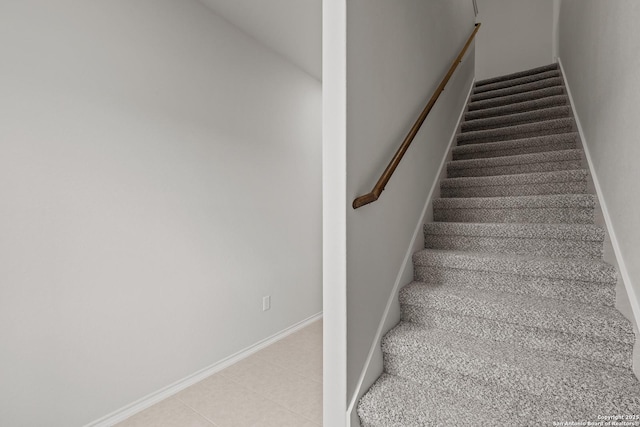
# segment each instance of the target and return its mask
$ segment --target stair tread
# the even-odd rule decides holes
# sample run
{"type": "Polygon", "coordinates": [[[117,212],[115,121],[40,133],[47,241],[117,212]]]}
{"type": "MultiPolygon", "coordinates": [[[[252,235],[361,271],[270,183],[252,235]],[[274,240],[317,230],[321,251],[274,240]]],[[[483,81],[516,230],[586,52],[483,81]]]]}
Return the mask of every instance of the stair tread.
{"type": "Polygon", "coordinates": [[[495,98],[476,100],[470,99],[468,106],[468,111],[475,111],[489,108],[505,106],[512,104],[544,98],[551,96],[566,95],[566,91],[563,86],[552,86],[544,88],[495,98]]]}
{"type": "Polygon", "coordinates": [[[452,198],[442,198],[434,199],[433,204],[434,209],[476,209],[480,208],[491,209],[520,208],[549,208],[553,207],[560,208],[578,207],[589,208],[594,208],[596,205],[596,199],[595,195],[589,194],[562,194],[558,195],[511,196],[499,197],[452,198]]]}
{"type": "Polygon", "coordinates": [[[553,194],[577,194],[586,193],[587,185],[588,171],[584,169],[562,169],[557,170],[538,172],[512,173],[516,171],[508,171],[501,175],[453,177],[441,180],[440,185],[440,196],[444,198],[464,198],[518,196],[553,194]]]}
{"type": "Polygon", "coordinates": [[[363,427],[411,427],[463,425],[484,426],[529,426],[550,425],[559,419],[574,419],[598,421],[598,415],[604,415],[599,408],[591,408],[578,402],[563,401],[543,396],[530,394],[519,390],[491,387],[474,378],[461,385],[436,369],[431,369],[429,377],[433,379],[426,384],[402,376],[384,373],[379,378],[372,386],[358,406],[358,413],[363,421],[363,427]],[[446,402],[441,400],[440,396],[446,396],[446,402]],[[443,419],[442,411],[447,418],[443,419]]]}
{"type": "Polygon", "coordinates": [[[569,98],[565,95],[553,95],[546,97],[525,101],[515,103],[508,105],[468,111],[465,113],[464,118],[465,122],[477,120],[490,117],[496,117],[521,112],[532,111],[553,106],[569,105],[569,98]]]}
{"type": "Polygon", "coordinates": [[[401,290],[399,297],[401,304],[417,306],[431,310],[440,310],[472,317],[490,319],[552,331],[632,344],[634,335],[631,323],[614,307],[602,306],[590,306],[577,302],[539,297],[535,296],[460,287],[441,286],[419,282],[412,282],[401,290]]]}
{"type": "MultiPolygon", "coordinates": [[[[469,335],[427,327],[409,322],[402,322],[383,337],[382,345],[383,352],[394,354],[406,354],[409,358],[416,357],[423,363],[436,358],[443,363],[436,365],[441,367],[458,365],[468,375],[481,375],[493,368],[505,376],[520,376],[524,379],[533,379],[537,376],[545,377],[553,383],[546,386],[535,384],[540,391],[548,390],[554,382],[560,387],[564,381],[592,389],[602,388],[620,392],[634,391],[640,394],[640,386],[631,370],[624,368],[573,357],[569,357],[547,352],[539,352],[513,345],[483,339],[469,335]],[[438,345],[427,345],[434,342],[438,345]]],[[[568,391],[572,387],[567,387],[564,391],[568,391]]]]}
{"type": "Polygon", "coordinates": [[[483,84],[474,86],[474,93],[480,93],[496,89],[505,88],[522,84],[555,77],[560,77],[561,75],[558,69],[551,70],[523,76],[491,83],[483,84]]]}
{"type": "Polygon", "coordinates": [[[438,388],[423,386],[408,379],[383,373],[371,387],[359,403],[357,411],[362,421],[363,427],[412,427],[456,425],[495,426],[510,426],[515,425],[516,421],[510,413],[505,411],[490,411],[480,402],[471,397],[463,400],[460,396],[438,388]],[[383,410],[379,402],[385,402],[383,410]]]}
{"type": "Polygon", "coordinates": [[[544,257],[602,259],[603,253],[604,230],[593,225],[583,224],[506,223],[474,222],[443,222],[426,223],[423,228],[425,248],[443,250],[456,250],[492,253],[504,253],[516,255],[528,255],[544,257]]]}
{"type": "Polygon", "coordinates": [[[500,89],[496,89],[480,93],[472,94],[470,98],[472,102],[482,100],[502,97],[522,93],[529,92],[550,87],[562,85],[562,79],[559,77],[552,77],[545,79],[500,89]]]}
{"type": "Polygon", "coordinates": [[[475,130],[485,130],[497,128],[501,128],[523,123],[539,122],[555,118],[563,118],[570,117],[571,111],[570,106],[565,105],[563,106],[555,106],[537,109],[532,111],[519,112],[497,116],[476,119],[463,122],[460,129],[463,133],[475,130]]]}
{"type": "MultiPolygon", "coordinates": [[[[427,327],[453,331],[492,341],[504,342],[535,350],[556,353],[626,368],[632,368],[632,344],[593,336],[585,336],[523,324],[519,324],[511,319],[505,320],[497,318],[470,316],[463,313],[440,310],[426,307],[403,305],[402,320],[423,325],[427,327]]],[[[455,283],[447,282],[446,287],[458,287],[455,283]]]]}
{"type": "Polygon", "coordinates": [[[510,156],[493,157],[476,159],[453,160],[447,163],[447,169],[471,169],[489,167],[512,165],[552,162],[557,162],[571,160],[578,160],[582,159],[582,150],[576,149],[560,150],[544,152],[523,154],[510,156]]]}
{"type": "Polygon", "coordinates": [[[510,237],[528,239],[576,240],[603,242],[605,234],[603,228],[594,225],[582,224],[547,224],[525,223],[470,223],[448,222],[432,222],[424,225],[424,234],[433,235],[470,236],[485,237],[510,237]]]}
{"type": "Polygon", "coordinates": [[[493,83],[500,81],[508,80],[525,76],[535,74],[542,73],[553,70],[558,70],[559,68],[558,63],[553,63],[547,65],[533,68],[521,71],[493,77],[480,80],[475,83],[476,87],[485,85],[493,83]]]}
{"type": "Polygon", "coordinates": [[[491,142],[486,142],[482,144],[470,144],[453,147],[453,156],[465,154],[486,152],[490,153],[507,150],[517,150],[529,146],[544,146],[566,144],[576,144],[579,136],[577,132],[568,132],[560,134],[545,135],[527,138],[516,138],[508,140],[491,142]]]}
{"type": "Polygon", "coordinates": [[[414,253],[413,258],[414,265],[421,266],[449,267],[464,270],[472,270],[498,272],[506,272],[523,276],[536,276],[593,282],[616,283],[617,275],[615,268],[606,262],[592,259],[568,258],[558,259],[554,258],[520,255],[498,254],[479,252],[423,249],[414,253]]]}
{"type": "MultiPolygon", "coordinates": [[[[554,130],[561,134],[563,129],[568,133],[573,129],[574,123],[573,118],[559,118],[530,123],[519,124],[505,127],[482,130],[475,130],[466,132],[458,133],[456,137],[458,144],[469,144],[481,142],[497,142],[499,138],[508,137],[514,135],[524,135],[543,132],[549,133],[554,130]]],[[[518,138],[509,138],[512,140],[518,138]]],[[[535,135],[538,136],[545,136],[543,135],[535,135]]]]}
{"type": "Polygon", "coordinates": [[[574,181],[585,181],[589,172],[585,169],[579,169],[577,170],[565,170],[545,172],[539,172],[519,174],[492,176],[466,177],[446,178],[441,181],[441,188],[462,187],[506,186],[541,183],[552,183],[574,181]]]}
{"type": "MultiPolygon", "coordinates": [[[[601,305],[611,307],[615,305],[615,293],[616,283],[599,281],[591,282],[572,278],[523,275],[518,274],[517,267],[513,272],[506,270],[498,270],[464,269],[458,268],[457,264],[445,264],[440,266],[428,265],[416,265],[414,269],[414,280],[423,283],[452,287],[472,288],[480,291],[484,290],[496,292],[531,296],[550,299],[563,300],[599,306],[601,305]]],[[[519,255],[514,250],[513,255],[519,255]]]]}
{"type": "Polygon", "coordinates": [[[427,327],[403,321],[383,338],[382,345],[390,373],[398,375],[404,370],[415,382],[421,382],[430,377],[429,372],[434,367],[476,382],[492,385],[494,389],[505,388],[543,397],[557,399],[569,403],[575,400],[588,407],[596,404],[602,409],[624,406],[623,414],[630,409],[637,410],[640,405],[640,385],[630,369],[548,352],[539,352],[505,343],[486,340],[469,335],[427,327]]]}

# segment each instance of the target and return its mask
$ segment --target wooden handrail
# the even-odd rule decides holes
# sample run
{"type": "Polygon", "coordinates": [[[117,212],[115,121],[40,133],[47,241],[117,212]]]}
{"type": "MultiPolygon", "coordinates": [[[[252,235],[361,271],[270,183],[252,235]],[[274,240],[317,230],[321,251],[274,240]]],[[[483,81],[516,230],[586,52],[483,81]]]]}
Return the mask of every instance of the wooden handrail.
{"type": "Polygon", "coordinates": [[[431,98],[397,151],[370,193],[358,197],[354,200],[352,205],[354,209],[358,208],[375,201],[378,199],[413,140],[430,111],[444,89],[450,78],[458,66],[481,25],[480,23],[476,23],[475,28],[457,57],[452,64],[447,74],[436,89],[431,98]]]}

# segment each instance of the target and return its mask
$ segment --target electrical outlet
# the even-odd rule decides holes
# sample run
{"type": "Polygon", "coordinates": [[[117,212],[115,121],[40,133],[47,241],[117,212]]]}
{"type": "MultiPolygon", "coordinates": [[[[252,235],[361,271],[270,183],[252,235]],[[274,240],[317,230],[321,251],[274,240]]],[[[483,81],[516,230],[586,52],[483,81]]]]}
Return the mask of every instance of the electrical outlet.
{"type": "Polygon", "coordinates": [[[263,297],[263,311],[266,311],[270,309],[271,301],[270,302],[270,297],[269,295],[263,297]]]}

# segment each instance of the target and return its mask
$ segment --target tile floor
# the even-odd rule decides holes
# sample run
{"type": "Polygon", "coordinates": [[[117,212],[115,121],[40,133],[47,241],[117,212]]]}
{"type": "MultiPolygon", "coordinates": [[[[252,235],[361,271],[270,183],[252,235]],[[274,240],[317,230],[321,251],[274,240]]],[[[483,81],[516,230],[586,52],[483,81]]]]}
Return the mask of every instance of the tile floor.
{"type": "Polygon", "coordinates": [[[322,321],[319,320],[264,349],[132,417],[116,426],[120,427],[322,427],[322,321]]]}

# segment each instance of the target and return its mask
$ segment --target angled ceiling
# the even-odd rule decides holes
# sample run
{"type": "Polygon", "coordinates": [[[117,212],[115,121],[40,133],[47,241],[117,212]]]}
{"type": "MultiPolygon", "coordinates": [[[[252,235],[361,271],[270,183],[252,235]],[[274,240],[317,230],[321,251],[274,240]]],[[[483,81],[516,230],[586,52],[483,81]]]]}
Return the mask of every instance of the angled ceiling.
{"type": "Polygon", "coordinates": [[[322,0],[199,0],[220,15],[268,47],[272,49],[317,79],[321,81],[322,9],[322,0]]]}

